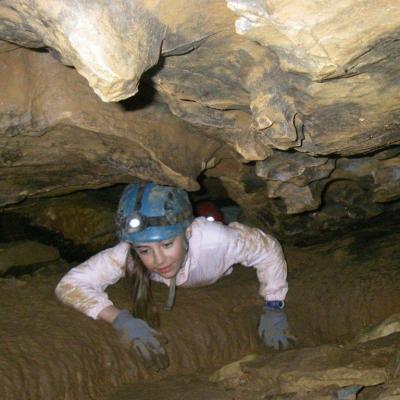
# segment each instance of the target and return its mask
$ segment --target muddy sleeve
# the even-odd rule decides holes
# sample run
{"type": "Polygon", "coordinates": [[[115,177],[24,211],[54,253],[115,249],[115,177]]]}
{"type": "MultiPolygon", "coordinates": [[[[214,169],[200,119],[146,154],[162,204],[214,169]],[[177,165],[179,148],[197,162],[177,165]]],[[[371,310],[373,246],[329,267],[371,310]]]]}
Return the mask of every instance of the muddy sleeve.
{"type": "Polygon", "coordinates": [[[93,256],[85,262],[70,270],[60,281],[55,290],[56,295],[63,303],[80,311],[90,317],[96,319],[101,310],[113,304],[105,291],[108,286],[115,283],[124,276],[129,252],[129,244],[125,243],[121,243],[116,246],[105,250],[93,256]]]}
{"type": "Polygon", "coordinates": [[[259,229],[253,228],[237,223],[233,223],[229,226],[237,232],[236,239],[231,247],[230,251],[236,256],[236,262],[240,263],[245,266],[252,266],[256,268],[258,279],[260,283],[260,288],[259,292],[261,296],[270,301],[275,300],[284,300],[288,291],[287,276],[287,265],[281,245],[273,236],[266,234],[259,229]]]}

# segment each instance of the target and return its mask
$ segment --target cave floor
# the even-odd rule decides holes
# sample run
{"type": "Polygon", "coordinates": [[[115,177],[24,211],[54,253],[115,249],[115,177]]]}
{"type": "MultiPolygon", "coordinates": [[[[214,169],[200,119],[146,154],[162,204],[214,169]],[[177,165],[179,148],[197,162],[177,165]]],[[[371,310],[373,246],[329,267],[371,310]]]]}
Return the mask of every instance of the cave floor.
{"type": "MultiPolygon", "coordinates": [[[[61,273],[41,271],[34,276],[0,281],[0,337],[0,398],[5,400],[46,399],[84,400],[89,399],[113,400],[144,399],[187,399],[244,400],[269,397],[257,397],[249,390],[240,392],[224,388],[208,381],[210,374],[219,368],[250,353],[260,354],[268,360],[275,352],[263,349],[256,336],[256,328],[261,302],[257,295],[257,283],[254,270],[238,267],[233,274],[210,287],[178,290],[176,306],[171,314],[162,314],[163,331],[169,337],[168,352],[172,361],[169,370],[158,374],[143,370],[132,352],[123,347],[108,325],[100,321],[93,321],[61,305],[52,293],[61,273]]],[[[304,248],[285,248],[289,269],[289,294],[287,300],[287,311],[292,330],[299,340],[298,349],[329,345],[346,345],[363,329],[381,321],[389,316],[400,312],[400,230],[374,231],[370,229],[326,243],[304,248]]],[[[109,294],[118,306],[128,306],[126,288],[123,282],[109,289],[109,294]]],[[[155,301],[162,306],[167,294],[167,289],[158,285],[155,289],[155,301]]]]}
{"type": "Polygon", "coordinates": [[[201,373],[199,372],[195,374],[176,376],[161,381],[149,383],[143,383],[124,387],[115,391],[108,396],[105,400],[131,400],[136,399],[145,400],[180,400],[184,399],[197,400],[203,400],[207,399],[218,400],[249,400],[254,399],[254,393],[249,393],[245,394],[241,393],[239,398],[235,391],[231,390],[226,390],[208,381],[208,376],[205,372],[201,373]]]}

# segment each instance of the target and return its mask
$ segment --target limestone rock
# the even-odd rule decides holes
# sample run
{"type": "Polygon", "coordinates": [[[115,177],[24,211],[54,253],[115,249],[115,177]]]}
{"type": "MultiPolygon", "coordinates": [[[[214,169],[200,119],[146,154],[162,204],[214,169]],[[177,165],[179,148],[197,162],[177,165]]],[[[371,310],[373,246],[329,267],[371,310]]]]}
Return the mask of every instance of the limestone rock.
{"type": "Polygon", "coordinates": [[[376,186],[374,192],[374,201],[379,202],[387,202],[397,200],[400,198],[400,157],[398,156],[386,160],[380,161],[377,170],[373,172],[374,182],[376,186]]]}
{"type": "MultiPolygon", "coordinates": [[[[353,355],[346,350],[333,346],[323,346],[316,349],[309,349],[299,350],[297,354],[287,355],[280,357],[278,356],[276,361],[282,366],[286,367],[284,371],[280,371],[277,377],[279,384],[280,391],[283,393],[315,391],[331,385],[337,385],[337,387],[346,387],[352,385],[370,386],[385,382],[386,378],[386,370],[372,363],[367,363],[364,354],[364,359],[360,356],[353,355]],[[287,363],[291,360],[292,367],[287,363]],[[357,359],[362,361],[357,363],[357,359]],[[293,368],[295,364],[297,368],[293,368]]],[[[271,370],[272,365],[268,370],[271,370]]]]}
{"type": "Polygon", "coordinates": [[[396,380],[398,381],[385,385],[384,386],[383,391],[376,398],[376,400],[396,400],[400,398],[400,380],[396,380]]]}
{"type": "Polygon", "coordinates": [[[399,199],[400,159],[398,155],[398,150],[396,147],[388,151],[381,151],[370,157],[369,156],[352,158],[342,158],[337,161],[335,170],[332,178],[364,178],[364,181],[368,180],[373,181],[373,196],[372,200],[377,203],[381,203],[393,201],[399,199]]]}
{"type": "Polygon", "coordinates": [[[3,273],[12,267],[23,267],[35,264],[44,263],[56,260],[60,258],[59,252],[56,248],[36,242],[30,241],[20,241],[18,242],[4,243],[0,244],[0,273],[3,273]]]}
{"type": "Polygon", "coordinates": [[[292,183],[298,186],[305,186],[312,182],[328,177],[335,167],[335,160],[322,157],[310,157],[309,155],[296,152],[295,153],[275,152],[264,161],[258,161],[256,165],[256,175],[269,180],[292,183]]]}
{"type": "Polygon", "coordinates": [[[224,388],[228,389],[236,387],[247,383],[249,377],[246,371],[246,364],[250,362],[250,363],[255,361],[261,357],[255,354],[251,354],[244,357],[238,361],[234,362],[223,367],[212,374],[209,379],[212,382],[221,384],[224,388]]]}
{"type": "Polygon", "coordinates": [[[188,190],[196,190],[198,175],[229,158],[242,173],[236,176],[212,174],[222,180],[232,195],[261,228],[280,225],[279,232],[305,226],[318,232],[373,217],[393,209],[393,203],[399,201],[399,123],[400,81],[399,56],[400,6],[396,1],[345,0],[332,4],[315,0],[260,1],[229,0],[212,2],[205,0],[172,1],[144,0],[132,2],[115,1],[112,6],[87,0],[17,1],[5,0],[0,7],[0,60],[4,79],[0,79],[0,206],[17,203],[28,197],[64,194],[83,189],[97,188],[140,180],[177,185],[188,190]],[[141,88],[134,98],[118,104],[105,104],[96,99],[80,72],[103,100],[113,101],[134,95],[141,78],[141,88]],[[294,214],[302,214],[294,224],[278,222],[294,214]],[[15,47],[11,42],[41,50],[34,52],[15,47]],[[77,69],[67,68],[46,54],[47,49],[58,60],[77,69]],[[282,152],[280,162],[275,159],[277,151],[282,152]]]}
{"type": "Polygon", "coordinates": [[[11,78],[0,81],[1,104],[0,113],[0,165],[2,177],[0,184],[0,205],[17,202],[31,196],[56,195],[72,192],[80,189],[100,187],[142,179],[180,186],[190,191],[199,187],[195,178],[221,146],[220,142],[199,136],[197,129],[172,116],[163,104],[156,104],[141,108],[140,104],[107,104],[100,101],[89,89],[75,70],[66,68],[45,53],[38,53],[23,49],[0,54],[4,73],[11,78]]]}
{"type": "Polygon", "coordinates": [[[117,0],[111,4],[81,0],[74,2],[62,0],[45,1],[41,0],[29,1],[20,0],[16,1],[3,1],[0,7],[0,38],[28,47],[48,47],[54,55],[65,64],[74,66],[87,80],[96,93],[105,101],[115,101],[129,97],[136,93],[139,80],[143,72],[157,63],[165,29],[157,17],[158,0],[126,2],[117,0]]]}
{"type": "Polygon", "coordinates": [[[376,202],[376,195],[383,187],[388,189],[384,192],[393,196],[397,193],[396,178],[388,176],[378,182],[373,178],[380,174],[384,167],[384,161],[396,166],[396,158],[389,154],[380,156],[380,152],[371,157],[339,158],[335,160],[325,157],[312,157],[306,154],[279,152],[275,151],[263,161],[259,161],[254,165],[234,165],[233,161],[224,161],[206,172],[207,176],[219,177],[230,195],[245,211],[246,215],[254,225],[261,222],[275,232],[284,235],[287,241],[291,235],[296,236],[300,231],[302,236],[308,231],[342,230],[346,225],[351,225],[356,221],[364,221],[385,213],[386,207],[376,202]],[[293,215],[306,212],[311,211],[294,219],[293,215]],[[283,214],[288,214],[293,216],[285,221],[283,214]]]}
{"type": "Polygon", "coordinates": [[[319,207],[321,193],[328,180],[326,179],[334,169],[335,164],[334,160],[322,157],[318,158],[299,153],[290,154],[282,152],[276,152],[265,160],[257,162],[255,171],[256,175],[268,180],[268,197],[273,198],[282,198],[285,202],[287,213],[292,214],[315,209],[319,207]]]}
{"type": "Polygon", "coordinates": [[[83,246],[88,250],[94,252],[110,247],[116,243],[117,239],[115,235],[116,224],[115,223],[115,216],[118,198],[123,188],[119,187],[114,193],[110,193],[110,199],[103,199],[91,192],[81,192],[54,198],[46,198],[40,201],[34,200],[25,202],[24,207],[9,208],[7,209],[26,219],[28,225],[44,229],[55,234],[61,234],[64,241],[71,241],[74,246],[83,246]]]}
{"type": "Polygon", "coordinates": [[[228,7],[237,13],[239,17],[236,21],[236,31],[273,50],[279,59],[280,68],[288,72],[287,80],[291,80],[292,90],[300,84],[301,79],[297,78],[292,73],[304,75],[307,89],[301,90],[296,98],[297,112],[304,116],[304,140],[301,147],[306,151],[315,154],[327,154],[335,151],[344,154],[354,154],[355,147],[366,150],[382,140],[386,142],[398,142],[397,136],[392,128],[398,124],[398,112],[395,105],[399,100],[398,94],[391,90],[399,84],[399,69],[394,66],[397,62],[400,7],[399,3],[388,0],[379,3],[373,2],[340,1],[329,5],[329,12],[325,2],[315,1],[304,2],[296,0],[283,2],[273,0],[263,1],[227,0],[228,7]],[[368,106],[364,108],[367,83],[377,92],[384,93],[383,97],[368,101],[368,106]],[[382,121],[380,131],[372,114],[381,113],[390,118],[382,121]],[[302,90],[311,102],[301,98],[302,90]],[[380,80],[385,69],[385,81],[380,80]],[[335,105],[328,103],[335,97],[335,105]],[[363,133],[363,139],[356,132],[363,133]],[[380,73],[375,68],[379,64],[380,73]]]}
{"type": "Polygon", "coordinates": [[[360,333],[354,340],[355,343],[363,343],[383,337],[400,331],[400,314],[393,314],[382,322],[374,326],[369,328],[363,332],[360,333]]]}
{"type": "Polygon", "coordinates": [[[379,3],[365,2],[342,1],[329,4],[316,0],[312,0],[305,3],[299,0],[281,2],[277,0],[255,1],[251,2],[244,0],[227,0],[227,6],[240,16],[235,23],[237,33],[245,35],[267,46],[271,46],[280,50],[281,61],[287,69],[310,74],[316,81],[342,75],[348,75],[367,63],[376,61],[376,54],[363,54],[362,49],[383,41],[398,29],[400,8],[398,3],[388,0],[379,3]]]}
{"type": "Polygon", "coordinates": [[[291,350],[281,353],[270,354],[261,364],[247,364],[246,371],[246,380],[242,380],[241,384],[237,383],[244,372],[243,366],[240,369],[240,361],[226,366],[213,375],[211,379],[223,385],[228,381],[236,383],[229,387],[240,397],[239,393],[247,394],[247,397],[251,392],[255,396],[268,399],[313,399],[318,400],[349,399],[355,399],[356,394],[364,387],[373,387],[389,382],[388,369],[393,351],[398,345],[400,336],[398,335],[385,342],[377,343],[370,347],[355,346],[345,346],[329,345],[291,350]]]}
{"type": "Polygon", "coordinates": [[[360,400],[396,400],[400,398],[400,382],[398,379],[388,383],[379,386],[375,388],[365,388],[360,396],[359,395],[360,400]]]}
{"type": "Polygon", "coordinates": [[[388,374],[390,381],[400,380],[400,350],[397,350],[393,355],[391,361],[388,366],[388,374]]]}
{"type": "Polygon", "coordinates": [[[273,198],[280,198],[284,201],[286,208],[286,214],[294,214],[317,209],[321,203],[321,193],[325,182],[322,181],[305,186],[299,186],[289,183],[274,182],[268,183],[268,197],[273,198]]]}

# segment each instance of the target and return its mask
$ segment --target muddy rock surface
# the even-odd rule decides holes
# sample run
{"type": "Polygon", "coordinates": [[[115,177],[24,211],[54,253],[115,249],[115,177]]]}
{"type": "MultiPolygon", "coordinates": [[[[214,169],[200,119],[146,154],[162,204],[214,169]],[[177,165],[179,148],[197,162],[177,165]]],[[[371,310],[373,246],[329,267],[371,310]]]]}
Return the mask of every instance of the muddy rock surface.
{"type": "Polygon", "coordinates": [[[322,398],[331,399],[340,398],[339,394],[354,395],[368,388],[393,382],[397,375],[393,369],[394,360],[397,359],[397,350],[400,342],[400,335],[396,334],[364,345],[326,345],[295,350],[291,350],[284,353],[254,360],[243,359],[236,369],[236,373],[226,373],[228,367],[225,367],[210,377],[212,381],[227,389],[236,390],[244,395],[250,393],[259,398],[276,398],[273,396],[287,396],[287,398],[301,399],[306,398],[315,399],[322,398]]]}
{"type": "MultiPolygon", "coordinates": [[[[196,400],[205,398],[246,400],[263,393],[264,398],[303,399],[301,384],[307,385],[307,379],[314,379],[315,399],[332,399],[329,385],[318,386],[320,380],[336,379],[336,389],[351,384],[366,385],[363,396],[372,396],[372,385],[379,385],[379,399],[389,399],[399,388],[394,384],[399,374],[398,333],[357,344],[353,340],[363,329],[383,321],[400,310],[399,238],[399,234],[395,232],[373,236],[371,231],[366,231],[327,244],[305,248],[286,248],[289,267],[289,295],[287,301],[287,312],[292,331],[300,341],[295,349],[280,354],[260,346],[256,334],[261,301],[257,294],[257,283],[255,270],[238,266],[233,274],[206,288],[178,289],[176,306],[172,312],[162,312],[162,330],[169,339],[167,350],[171,360],[171,367],[163,373],[149,372],[143,369],[132,351],[126,349],[106,323],[92,320],[60,304],[54,295],[54,288],[61,276],[58,272],[22,277],[0,287],[0,337],[0,398],[8,400],[41,399],[143,399],[147,400],[189,398],[196,400]],[[263,370],[272,380],[268,389],[264,378],[257,380],[265,386],[254,385],[246,372],[235,381],[247,390],[228,392],[226,387],[207,380],[218,369],[249,354],[255,354],[249,365],[256,376],[263,370]],[[358,246],[368,239],[368,254],[358,246]],[[349,378],[348,383],[342,375],[344,370],[349,378]]],[[[110,296],[118,307],[129,307],[126,283],[122,281],[108,290],[110,296]]],[[[167,287],[154,285],[156,302],[162,308],[167,296],[167,287]]]]}
{"type": "MultiPolygon", "coordinates": [[[[0,398],[5,399],[96,399],[105,392],[124,384],[146,379],[156,379],[185,371],[192,372],[199,368],[211,367],[242,356],[256,348],[257,342],[255,332],[258,315],[257,284],[252,270],[221,282],[209,288],[202,289],[180,290],[174,312],[162,314],[163,331],[169,339],[167,349],[172,364],[166,373],[158,374],[145,371],[138,362],[133,352],[126,349],[106,323],[93,320],[61,305],[55,297],[54,288],[61,276],[35,277],[27,280],[27,284],[20,287],[3,286],[0,293],[1,313],[1,350],[0,373],[1,379],[0,398]]],[[[111,297],[119,307],[128,307],[128,292],[123,283],[111,289],[111,297]]],[[[157,303],[162,307],[167,297],[167,288],[158,285],[155,289],[157,303]]]]}

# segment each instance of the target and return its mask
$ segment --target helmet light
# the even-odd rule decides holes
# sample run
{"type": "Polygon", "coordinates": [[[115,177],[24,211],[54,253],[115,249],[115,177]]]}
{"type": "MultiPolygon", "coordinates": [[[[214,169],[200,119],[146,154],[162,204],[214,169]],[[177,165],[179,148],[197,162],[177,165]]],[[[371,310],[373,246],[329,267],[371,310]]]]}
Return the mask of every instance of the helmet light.
{"type": "Polygon", "coordinates": [[[146,224],[145,223],[145,219],[140,213],[136,212],[134,212],[131,219],[127,222],[127,231],[133,233],[138,232],[144,229],[146,224]]]}
{"type": "Polygon", "coordinates": [[[134,218],[129,221],[129,226],[134,229],[139,227],[141,223],[139,219],[138,218],[134,218]]]}

